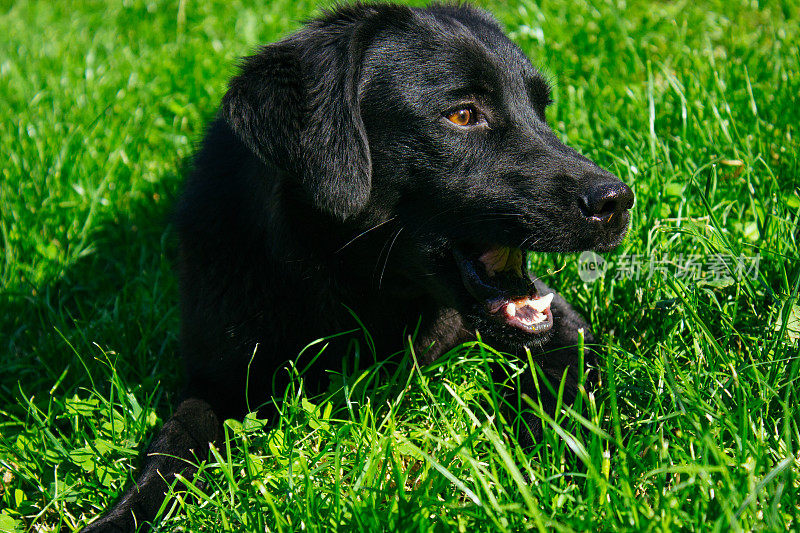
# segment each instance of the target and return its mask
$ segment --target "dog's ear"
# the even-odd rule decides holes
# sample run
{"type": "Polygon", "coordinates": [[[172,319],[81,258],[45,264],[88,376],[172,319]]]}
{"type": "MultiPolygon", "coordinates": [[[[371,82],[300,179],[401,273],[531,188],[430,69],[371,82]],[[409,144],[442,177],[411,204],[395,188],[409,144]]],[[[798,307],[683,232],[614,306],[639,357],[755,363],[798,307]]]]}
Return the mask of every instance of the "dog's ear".
{"type": "Polygon", "coordinates": [[[232,80],[221,106],[222,116],[245,144],[267,163],[281,167],[300,178],[301,185],[315,206],[322,211],[342,220],[358,212],[368,200],[371,186],[371,164],[369,148],[361,117],[358,91],[362,58],[366,44],[357,40],[355,29],[317,25],[309,27],[281,42],[263,47],[258,54],[245,59],[240,74],[232,80]]]}

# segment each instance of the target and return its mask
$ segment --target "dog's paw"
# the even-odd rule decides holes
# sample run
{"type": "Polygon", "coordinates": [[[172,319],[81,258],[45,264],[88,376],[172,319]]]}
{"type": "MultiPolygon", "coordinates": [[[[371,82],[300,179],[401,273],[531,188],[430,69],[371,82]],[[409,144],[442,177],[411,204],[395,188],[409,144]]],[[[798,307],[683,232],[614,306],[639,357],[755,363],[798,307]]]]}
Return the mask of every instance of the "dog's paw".
{"type": "Polygon", "coordinates": [[[91,523],[81,530],[81,533],[134,533],[136,530],[132,523],[122,523],[112,520],[107,517],[103,517],[91,523]]]}
{"type": "Polygon", "coordinates": [[[115,507],[112,511],[97,519],[81,530],[81,533],[130,533],[150,531],[150,525],[136,520],[132,510],[122,507],[115,507]]]}

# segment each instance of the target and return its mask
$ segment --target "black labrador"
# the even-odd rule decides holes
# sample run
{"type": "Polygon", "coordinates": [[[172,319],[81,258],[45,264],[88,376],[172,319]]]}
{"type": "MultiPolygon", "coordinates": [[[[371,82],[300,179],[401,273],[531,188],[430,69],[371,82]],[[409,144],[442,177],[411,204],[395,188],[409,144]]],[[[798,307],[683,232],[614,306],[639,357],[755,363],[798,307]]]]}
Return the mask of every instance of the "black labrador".
{"type": "MultiPolygon", "coordinates": [[[[634,193],[619,179],[560,142],[544,121],[550,91],[547,83],[489,14],[465,5],[432,5],[424,10],[389,4],[356,4],[329,11],[283,41],[265,46],[243,62],[240,74],[231,81],[216,120],[210,126],[176,211],[176,224],[180,238],[181,344],[188,384],[183,401],[152,443],[138,479],[111,511],[84,531],[131,531],[154,517],[176,472],[193,475],[186,462],[221,436],[221,420],[244,416],[248,406],[260,406],[281,389],[284,364],[312,340],[354,327],[351,309],[364,323],[380,353],[392,353],[402,346],[408,333],[415,330],[414,348],[428,362],[479,332],[484,340],[507,353],[548,353],[535,359],[555,388],[566,370],[566,402],[577,394],[578,330],[584,328],[587,343],[593,342],[586,323],[570,306],[527,271],[525,251],[561,252],[612,249],[626,233],[634,193]]],[[[341,366],[330,358],[315,363],[319,379],[324,369],[341,366]]],[[[552,412],[555,400],[545,390],[540,401],[552,412]]],[[[534,439],[541,431],[541,421],[532,418],[530,425],[534,439]]]]}

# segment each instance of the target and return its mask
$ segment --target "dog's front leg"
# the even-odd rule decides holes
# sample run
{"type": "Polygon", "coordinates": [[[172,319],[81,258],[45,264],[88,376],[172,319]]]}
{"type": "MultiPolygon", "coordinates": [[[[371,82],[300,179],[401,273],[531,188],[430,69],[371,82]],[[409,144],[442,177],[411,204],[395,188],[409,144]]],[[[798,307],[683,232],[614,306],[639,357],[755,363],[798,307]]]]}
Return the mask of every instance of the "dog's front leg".
{"type": "Polygon", "coordinates": [[[187,399],[181,403],[175,413],[164,425],[148,449],[141,470],[134,486],[128,489],[112,509],[104,516],[83,529],[83,533],[94,533],[146,531],[150,529],[150,523],[155,517],[164,500],[166,492],[178,473],[187,478],[192,478],[196,470],[192,465],[195,460],[195,454],[200,458],[205,456],[210,442],[214,442],[221,434],[220,421],[209,404],[200,399],[187,399]]]}
{"type": "MultiPolygon", "coordinates": [[[[593,347],[595,341],[588,324],[560,295],[556,294],[551,305],[554,322],[552,339],[540,349],[532,352],[534,364],[538,367],[530,370],[521,380],[519,393],[527,394],[533,401],[541,405],[542,411],[553,420],[557,414],[558,401],[557,395],[563,379],[564,383],[562,401],[563,405],[572,406],[579,392],[581,382],[588,391],[594,387],[597,377],[595,353],[593,347]],[[583,353],[581,353],[581,334],[583,338],[583,353]],[[537,372],[535,381],[532,372],[537,372]]],[[[543,433],[542,417],[533,411],[523,402],[522,418],[528,428],[520,432],[519,439],[521,445],[526,448],[541,440],[543,433]]],[[[537,288],[542,295],[553,291],[537,280],[537,288]]]]}

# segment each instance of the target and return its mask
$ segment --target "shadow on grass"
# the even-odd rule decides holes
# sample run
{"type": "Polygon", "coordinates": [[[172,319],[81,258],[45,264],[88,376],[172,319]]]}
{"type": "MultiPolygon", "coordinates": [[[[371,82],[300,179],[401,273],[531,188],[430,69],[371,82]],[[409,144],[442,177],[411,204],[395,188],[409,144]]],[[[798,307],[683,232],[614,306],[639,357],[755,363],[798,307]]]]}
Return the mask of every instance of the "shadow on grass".
{"type": "MultiPolygon", "coordinates": [[[[123,382],[133,387],[141,386],[147,394],[157,388],[171,394],[179,389],[180,366],[177,354],[178,318],[177,282],[174,272],[177,244],[170,222],[171,212],[183,179],[189,173],[190,163],[188,159],[179,163],[175,173],[164,175],[126,209],[115,212],[96,223],[88,239],[90,245],[77,260],[63,269],[49,282],[37,287],[30,285],[14,292],[6,291],[0,295],[0,364],[3,369],[0,387],[0,402],[10,413],[24,417],[24,407],[19,401],[21,397],[73,396],[85,387],[104,393],[109,389],[110,363],[123,382]]],[[[158,396],[155,405],[162,412],[170,407],[171,399],[158,396]]]]}

